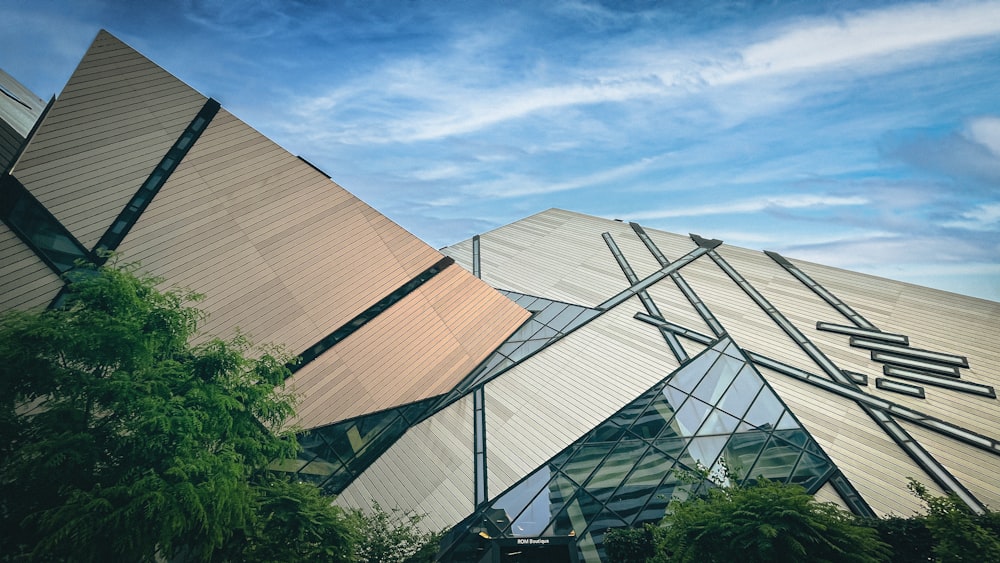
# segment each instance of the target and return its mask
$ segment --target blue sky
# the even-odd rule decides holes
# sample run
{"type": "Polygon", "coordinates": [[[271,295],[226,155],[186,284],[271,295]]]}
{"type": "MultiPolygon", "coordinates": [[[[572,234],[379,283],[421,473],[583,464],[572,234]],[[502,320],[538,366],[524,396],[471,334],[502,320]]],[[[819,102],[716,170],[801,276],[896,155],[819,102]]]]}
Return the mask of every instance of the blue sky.
{"type": "Polygon", "coordinates": [[[643,226],[722,239],[728,243],[1000,301],[1000,2],[775,1],[771,2],[428,1],[210,0],[143,2],[99,0],[0,0],[0,66],[44,98],[59,91],[100,27],[110,31],[295,154],[308,158],[346,188],[437,248],[551,207],[640,222],[643,226]]]}

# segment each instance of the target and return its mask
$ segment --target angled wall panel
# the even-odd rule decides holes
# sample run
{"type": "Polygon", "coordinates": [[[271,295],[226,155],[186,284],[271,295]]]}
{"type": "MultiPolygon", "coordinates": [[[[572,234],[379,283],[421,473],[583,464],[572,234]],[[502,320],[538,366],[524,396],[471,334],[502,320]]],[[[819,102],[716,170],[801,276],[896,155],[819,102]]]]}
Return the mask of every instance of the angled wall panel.
{"type": "Polygon", "coordinates": [[[4,223],[0,222],[0,312],[10,310],[23,310],[43,308],[49,304],[63,286],[62,280],[27,246],[4,223]]]}
{"type": "Polygon", "coordinates": [[[506,339],[509,334],[527,318],[528,313],[457,266],[450,266],[294,375],[290,382],[303,397],[298,409],[297,425],[310,428],[443,394],[450,390],[506,339]]]}
{"type": "Polygon", "coordinates": [[[632,319],[633,311],[642,309],[637,299],[632,299],[566,336],[486,385],[486,422],[489,457],[489,490],[495,494],[507,488],[677,368],[677,364],[656,328],[632,319]]]}
{"type": "Polygon", "coordinates": [[[336,503],[341,506],[367,509],[373,500],[377,500],[383,509],[403,508],[427,516],[420,524],[426,531],[441,531],[470,514],[474,507],[473,489],[474,481],[473,452],[473,403],[469,395],[409,430],[388,452],[381,457],[337,497],[336,503]]]}
{"type": "Polygon", "coordinates": [[[106,32],[101,32],[58,99],[49,112],[12,172],[69,230],[86,248],[92,248],[205,103],[205,98],[106,32]]]}

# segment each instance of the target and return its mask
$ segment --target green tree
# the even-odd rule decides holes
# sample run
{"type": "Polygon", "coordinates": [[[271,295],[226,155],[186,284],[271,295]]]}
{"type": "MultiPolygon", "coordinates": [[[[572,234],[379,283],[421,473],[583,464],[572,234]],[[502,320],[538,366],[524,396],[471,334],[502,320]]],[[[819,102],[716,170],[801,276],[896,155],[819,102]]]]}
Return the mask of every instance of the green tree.
{"type": "Polygon", "coordinates": [[[1000,561],[1000,538],[995,531],[999,519],[997,514],[990,512],[977,517],[954,495],[936,496],[930,493],[925,486],[911,478],[908,487],[914,494],[924,502],[928,509],[925,519],[926,525],[935,541],[933,552],[937,561],[944,563],[978,562],[985,561],[1000,561]]]}
{"type": "Polygon", "coordinates": [[[703,562],[845,562],[872,563],[887,560],[889,548],[879,540],[875,530],[858,524],[853,517],[831,504],[819,503],[800,486],[783,484],[761,479],[754,484],[711,489],[705,495],[672,504],[656,532],[658,554],[654,561],[703,562]]]}
{"type": "Polygon", "coordinates": [[[357,533],[357,543],[353,559],[360,563],[412,563],[433,561],[439,545],[441,534],[422,530],[419,524],[424,516],[397,509],[388,512],[382,508],[378,502],[373,502],[371,510],[367,512],[359,510],[352,511],[357,533]]]}
{"type": "Polygon", "coordinates": [[[246,527],[235,532],[225,547],[214,554],[213,562],[238,561],[245,563],[268,563],[289,561],[302,561],[336,563],[353,561],[355,521],[331,502],[331,498],[321,495],[319,488],[311,484],[291,481],[279,476],[264,474],[254,488],[257,509],[246,527]]]}
{"type": "Polygon", "coordinates": [[[639,528],[610,528],[604,536],[603,545],[609,563],[643,563],[655,555],[655,547],[651,526],[639,528]]]}
{"type": "Polygon", "coordinates": [[[9,559],[103,561],[206,560],[237,530],[250,527],[260,504],[251,479],[271,460],[293,456],[298,445],[284,423],[293,414],[294,398],[282,390],[290,357],[276,347],[256,348],[244,336],[189,345],[203,314],[191,305],[199,296],[180,290],[158,291],[159,280],[139,273],[136,265],[82,266],[73,273],[63,307],[34,313],[13,312],[0,317],[0,558],[9,559]]]}

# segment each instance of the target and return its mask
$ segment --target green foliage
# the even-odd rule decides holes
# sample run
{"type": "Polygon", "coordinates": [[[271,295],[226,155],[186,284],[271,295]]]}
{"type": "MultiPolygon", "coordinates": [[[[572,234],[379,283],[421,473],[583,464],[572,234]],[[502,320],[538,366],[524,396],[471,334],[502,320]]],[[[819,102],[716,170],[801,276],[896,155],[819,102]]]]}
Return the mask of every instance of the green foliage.
{"type": "Polygon", "coordinates": [[[928,562],[933,560],[933,550],[935,542],[926,524],[924,517],[920,516],[905,518],[894,516],[889,517],[864,519],[861,523],[876,530],[881,541],[890,546],[892,552],[891,563],[901,563],[928,562]]]}
{"type": "Polygon", "coordinates": [[[254,485],[256,508],[248,526],[236,532],[229,540],[225,548],[216,552],[213,561],[239,561],[247,563],[264,563],[284,561],[303,561],[337,563],[352,561],[354,522],[338,507],[333,505],[330,498],[322,496],[318,487],[307,483],[293,482],[277,476],[263,475],[261,483],[254,485]]]}
{"type": "Polygon", "coordinates": [[[157,291],[158,280],[137,273],[135,265],[78,268],[62,308],[38,313],[13,312],[0,318],[0,528],[0,557],[12,561],[20,558],[95,561],[149,561],[176,558],[204,560],[224,544],[234,530],[251,525],[260,496],[251,484],[251,476],[273,459],[293,456],[297,446],[291,433],[281,425],[293,414],[293,397],[281,391],[290,358],[279,350],[255,348],[244,336],[189,345],[203,314],[190,305],[199,296],[181,290],[157,291]]]}
{"type": "Polygon", "coordinates": [[[997,524],[1000,519],[994,512],[977,517],[955,496],[936,496],[931,494],[924,485],[910,478],[908,488],[927,505],[928,512],[925,518],[926,525],[935,541],[933,552],[938,562],[949,563],[992,561],[1000,561],[1000,538],[997,534],[997,524]]]}
{"type": "Polygon", "coordinates": [[[641,528],[617,528],[609,529],[603,538],[603,546],[609,563],[643,563],[656,554],[655,545],[651,528],[645,527],[641,528]]]}
{"type": "Polygon", "coordinates": [[[755,562],[843,562],[872,563],[886,560],[889,555],[888,547],[878,540],[875,530],[857,524],[853,517],[831,504],[819,503],[800,486],[761,480],[755,484],[711,489],[703,496],[672,504],[656,533],[658,553],[655,561],[699,562],[727,562],[732,561],[755,562]]]}
{"type": "Polygon", "coordinates": [[[353,511],[354,525],[357,532],[357,543],[354,554],[355,560],[360,563],[413,563],[433,561],[441,538],[441,534],[423,531],[419,525],[424,516],[395,509],[388,512],[374,501],[370,512],[353,511]]]}

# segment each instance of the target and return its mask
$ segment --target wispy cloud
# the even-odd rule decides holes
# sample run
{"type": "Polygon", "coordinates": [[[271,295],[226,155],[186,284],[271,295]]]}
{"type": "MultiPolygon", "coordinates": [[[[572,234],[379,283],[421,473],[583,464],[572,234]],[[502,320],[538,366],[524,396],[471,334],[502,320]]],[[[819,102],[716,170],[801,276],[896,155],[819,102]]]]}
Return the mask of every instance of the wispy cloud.
{"type": "Polygon", "coordinates": [[[858,196],[848,196],[778,195],[776,196],[764,196],[742,200],[685,207],[671,207],[648,211],[642,211],[625,214],[631,220],[647,220],[715,215],[748,214],[771,210],[788,209],[813,209],[846,206],[856,206],[868,204],[869,199],[858,196]]]}
{"type": "Polygon", "coordinates": [[[821,18],[795,22],[773,38],[740,49],[740,60],[736,67],[713,73],[706,73],[706,79],[713,83],[730,83],[783,73],[824,71],[831,67],[875,59],[882,65],[893,62],[882,60],[887,56],[916,49],[979,37],[1000,34],[1000,3],[945,2],[896,6],[844,15],[837,18],[821,18]]]}
{"type": "Polygon", "coordinates": [[[960,218],[942,223],[942,226],[949,228],[955,228],[976,231],[1000,231],[1000,203],[988,203],[976,206],[974,209],[961,213],[960,218]]]}

